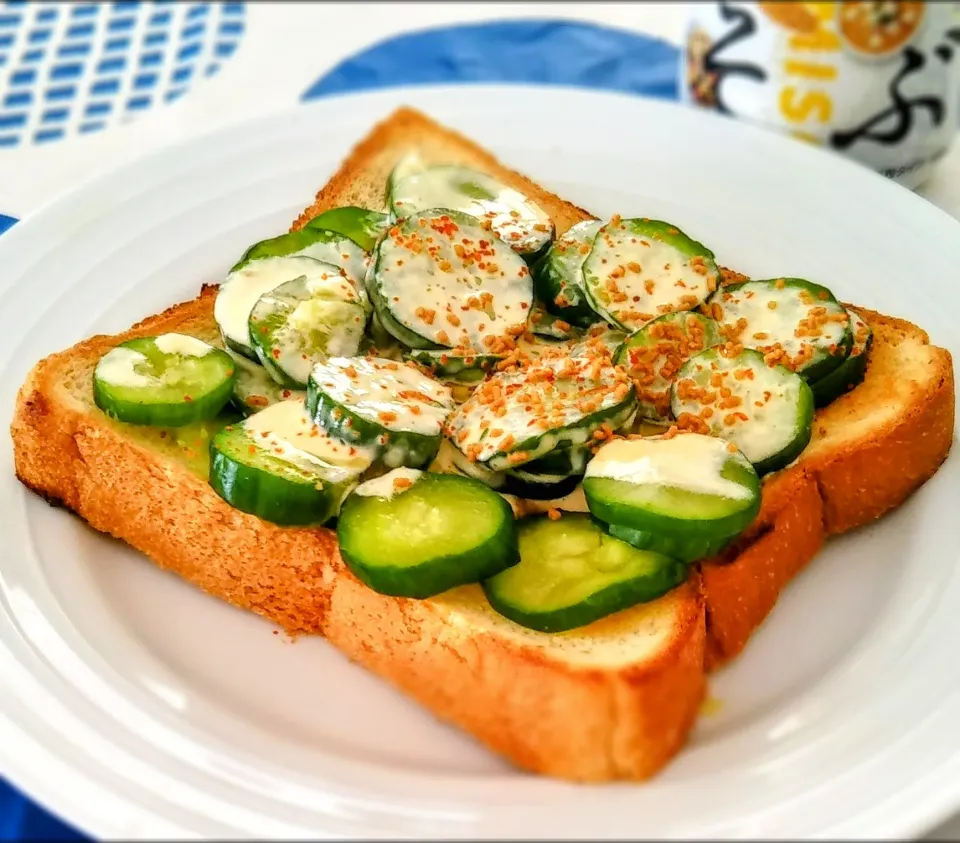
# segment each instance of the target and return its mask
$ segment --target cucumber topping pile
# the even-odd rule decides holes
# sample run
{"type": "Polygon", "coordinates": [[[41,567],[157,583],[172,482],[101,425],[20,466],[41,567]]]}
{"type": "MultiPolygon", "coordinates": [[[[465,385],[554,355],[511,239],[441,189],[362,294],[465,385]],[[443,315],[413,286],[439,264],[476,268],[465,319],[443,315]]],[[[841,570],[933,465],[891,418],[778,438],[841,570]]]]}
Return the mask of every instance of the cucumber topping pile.
{"type": "Polygon", "coordinates": [[[352,446],[329,437],[312,424],[301,401],[290,400],[276,403],[235,425],[228,425],[215,436],[211,444],[210,485],[221,497],[236,508],[278,525],[295,526],[321,525],[337,514],[342,500],[373,461],[373,451],[352,446]]]}
{"type": "Polygon", "coordinates": [[[592,248],[595,237],[603,225],[601,221],[589,220],[574,225],[553,243],[542,259],[537,262],[533,268],[536,292],[539,298],[544,302],[547,309],[572,325],[587,328],[600,318],[590,305],[584,290],[583,265],[592,248]]]}
{"type": "Polygon", "coordinates": [[[374,448],[389,468],[404,466],[418,468],[428,464],[438,452],[444,421],[455,407],[450,389],[422,373],[416,366],[386,359],[359,358],[331,358],[315,367],[309,378],[306,405],[313,420],[330,435],[351,444],[374,448]]]}
{"type": "Polygon", "coordinates": [[[751,525],[761,506],[761,476],[790,465],[810,442],[814,413],[864,380],[872,339],[871,327],[823,286],[798,278],[753,281],[718,267],[712,252],[668,222],[642,218],[583,221],[554,240],[554,222],[535,203],[493,177],[453,164],[430,166],[409,155],[390,173],[384,210],[342,206],[320,213],[301,228],[251,245],[218,289],[212,310],[226,350],[186,335],[172,333],[124,342],[100,358],[92,382],[98,408],[121,421],[154,427],[157,441],[188,439],[211,459],[188,464],[236,509],[281,526],[319,526],[335,518],[344,562],[363,583],[384,594],[424,599],[461,585],[480,583],[493,609],[517,623],[546,633],[572,629],[662,595],[685,581],[691,564],[718,555],[751,525]],[[513,511],[547,513],[514,522],[513,511]]]}
{"type": "Polygon", "coordinates": [[[517,526],[520,563],[483,582],[484,591],[494,610],[519,624],[542,632],[558,632],[584,626],[613,613],[660,597],[687,579],[687,565],[655,552],[640,549],[609,535],[587,515],[566,513],[556,520],[541,516],[525,519],[517,526]]]}
{"type": "Polygon", "coordinates": [[[525,261],[473,217],[441,210],[428,210],[392,227],[378,245],[369,287],[377,313],[384,327],[401,342],[413,348],[462,348],[476,352],[489,351],[498,339],[516,336],[524,331],[532,302],[532,281],[525,261]]]}
{"type": "Polygon", "coordinates": [[[692,357],[681,369],[673,386],[671,404],[675,417],[688,423],[695,429],[733,442],[753,465],[758,473],[763,474],[782,468],[792,462],[808,444],[811,436],[814,407],[811,389],[800,376],[781,365],[770,366],[760,352],[746,349],[731,357],[715,347],[692,357]]]}
{"type": "Polygon", "coordinates": [[[584,286],[591,307],[613,325],[631,332],[659,315],[670,312],[695,309],[718,287],[719,271],[712,252],[667,222],[645,219],[622,219],[614,216],[597,234],[591,251],[583,265],[584,286]]]}
{"type": "Polygon", "coordinates": [[[435,474],[402,468],[361,484],[345,501],[336,527],[341,553],[349,568],[359,579],[381,594],[424,599],[464,584],[475,583],[499,573],[519,561],[516,532],[511,508],[498,494],[476,480],[451,474],[435,474]]]}
{"type": "Polygon", "coordinates": [[[597,359],[564,357],[539,361],[518,371],[498,373],[483,383],[449,418],[445,432],[467,457],[494,470],[515,468],[559,448],[572,445],[585,445],[597,430],[616,430],[633,417],[636,407],[633,385],[624,372],[597,359]]]}
{"type": "Polygon", "coordinates": [[[486,174],[461,166],[452,165],[424,166],[417,156],[408,156],[393,170],[388,185],[388,201],[393,212],[398,219],[414,216],[430,209],[442,208],[470,215],[488,224],[501,240],[521,255],[533,257],[543,252],[553,238],[554,226],[548,215],[527,197],[486,174]]]}
{"type": "Polygon", "coordinates": [[[335,231],[309,227],[301,230],[290,232],[255,244],[248,249],[230,272],[235,272],[255,261],[273,257],[296,256],[309,257],[336,266],[357,286],[361,288],[369,263],[369,254],[351,239],[335,231]]]}
{"type": "Polygon", "coordinates": [[[810,383],[817,408],[824,407],[861,382],[865,375],[868,356],[873,336],[872,331],[865,321],[857,313],[848,310],[853,341],[849,355],[838,367],[821,378],[810,383]]]}
{"type": "Polygon", "coordinates": [[[607,524],[610,533],[638,548],[654,550],[684,562],[688,562],[715,554],[754,520],[760,508],[760,483],[757,473],[736,447],[712,436],[688,433],[667,437],[613,441],[602,446],[587,468],[583,484],[584,494],[591,513],[607,524]]]}
{"type": "Polygon", "coordinates": [[[332,209],[322,213],[305,224],[304,229],[317,229],[330,231],[347,237],[367,252],[372,252],[377,240],[390,223],[390,215],[351,206],[332,209]]]}
{"type": "Polygon", "coordinates": [[[712,319],[696,313],[678,312],[664,315],[650,322],[626,339],[614,356],[614,363],[625,367],[634,381],[638,397],[639,413],[642,418],[660,422],[671,420],[670,399],[671,385],[682,365],[692,356],[717,344],[720,340],[717,325],[712,319]]]}
{"type": "Polygon", "coordinates": [[[849,317],[845,309],[825,287],[802,279],[787,278],[764,281],[747,281],[731,285],[720,290],[709,300],[707,309],[720,325],[720,331],[727,340],[761,352],[768,363],[781,364],[811,381],[822,377],[837,368],[850,351],[852,340],[849,317]]]}
{"type": "Polygon", "coordinates": [[[249,321],[250,336],[258,357],[266,370],[277,383],[288,388],[303,389],[314,365],[330,356],[351,356],[357,353],[364,335],[367,312],[354,286],[336,272],[336,268],[329,264],[319,264],[328,270],[310,277],[304,276],[284,283],[261,296],[251,311],[249,321]]]}
{"type": "Polygon", "coordinates": [[[364,301],[365,295],[360,288],[330,264],[306,256],[289,256],[258,259],[229,274],[218,290],[214,306],[214,316],[226,345],[254,361],[258,360],[250,333],[250,315],[261,297],[285,283],[299,278],[328,290],[330,281],[341,287],[343,300],[364,301]]]}
{"type": "Polygon", "coordinates": [[[162,427],[177,427],[212,418],[218,414],[231,399],[234,387],[235,367],[231,358],[223,351],[196,338],[178,333],[168,333],[157,336],[129,340],[108,351],[99,361],[94,371],[93,392],[95,405],[108,415],[126,423],[162,427]]]}

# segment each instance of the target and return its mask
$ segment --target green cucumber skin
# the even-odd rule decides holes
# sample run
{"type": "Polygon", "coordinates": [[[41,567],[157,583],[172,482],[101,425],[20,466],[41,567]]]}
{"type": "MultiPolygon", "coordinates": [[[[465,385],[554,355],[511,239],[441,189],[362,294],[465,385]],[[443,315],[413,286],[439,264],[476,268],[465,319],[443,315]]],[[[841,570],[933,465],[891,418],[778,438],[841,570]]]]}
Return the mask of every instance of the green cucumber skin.
{"type": "Polygon", "coordinates": [[[581,478],[576,475],[571,475],[558,482],[537,482],[517,476],[509,470],[503,473],[503,485],[497,490],[527,500],[557,500],[571,494],[579,485],[581,478]]]}
{"type": "Polygon", "coordinates": [[[418,599],[426,599],[459,586],[476,583],[496,575],[519,562],[519,551],[513,511],[507,502],[479,481],[460,475],[441,476],[472,484],[495,498],[502,524],[488,541],[463,553],[437,557],[426,563],[413,567],[368,564],[356,550],[354,535],[363,529],[362,508],[366,499],[352,494],[345,500],[338,519],[337,532],[341,555],[349,568],[359,580],[378,593],[390,596],[418,599]]]}
{"type": "Polygon", "coordinates": [[[736,536],[729,536],[716,539],[694,536],[671,536],[614,524],[603,524],[610,535],[628,543],[637,549],[654,551],[683,563],[688,564],[719,554],[736,536]]]}
{"type": "Polygon", "coordinates": [[[342,239],[344,235],[327,229],[306,228],[289,232],[255,243],[247,249],[236,264],[230,270],[231,274],[256,260],[271,257],[281,257],[294,254],[317,242],[331,242],[342,239]]]}
{"type": "Polygon", "coordinates": [[[865,377],[869,354],[872,344],[873,336],[871,332],[863,352],[856,355],[851,354],[832,372],[820,379],[810,383],[816,410],[825,407],[862,382],[865,377]]]}
{"type": "Polygon", "coordinates": [[[327,482],[318,490],[314,482],[295,483],[243,463],[220,450],[224,441],[220,433],[210,442],[210,464],[209,483],[216,493],[234,508],[280,526],[321,526],[336,516],[342,496],[350,487],[327,482]]]}
{"type": "MultiPolygon", "coordinates": [[[[801,377],[809,383],[822,379],[838,368],[848,357],[853,345],[853,336],[849,323],[843,338],[837,349],[837,353],[822,352],[814,357],[809,364],[796,372],[801,377]]],[[[840,304],[831,291],[822,285],[800,278],[785,277],[781,279],[764,279],[741,281],[720,288],[707,300],[708,305],[717,302],[723,307],[722,297],[723,293],[735,291],[748,284],[768,284],[773,285],[782,280],[786,286],[805,289],[820,300],[840,304]],[[825,292],[829,298],[823,299],[818,297],[825,292]]]]}
{"type": "Polygon", "coordinates": [[[221,331],[221,338],[225,346],[232,351],[255,363],[260,366],[260,361],[254,349],[236,341],[226,336],[221,331]]]}
{"type": "Polygon", "coordinates": [[[481,463],[486,467],[496,472],[521,467],[557,449],[562,449],[568,446],[575,447],[585,443],[577,439],[589,440],[590,433],[599,428],[603,422],[609,422],[614,430],[619,429],[636,412],[636,398],[632,383],[630,389],[623,401],[606,409],[589,414],[576,423],[558,430],[552,430],[529,437],[518,444],[513,445],[508,453],[495,453],[481,463]],[[535,454],[527,463],[514,463],[510,461],[511,454],[524,451],[535,454]],[[546,437],[555,437],[556,441],[550,448],[540,453],[536,452],[546,437]]]}
{"type": "MultiPolygon", "coordinates": [[[[485,580],[480,584],[492,608],[505,617],[524,627],[546,633],[556,633],[586,626],[609,615],[631,608],[641,603],[650,602],[663,596],[687,580],[689,573],[688,566],[676,560],[662,557],[660,569],[656,575],[648,575],[626,582],[620,582],[602,589],[576,605],[544,612],[529,612],[511,602],[509,596],[501,594],[496,577],[485,580]]],[[[548,516],[532,516],[521,521],[518,531],[528,529],[548,516]]],[[[589,520],[589,516],[578,513],[565,513],[562,518],[581,518],[589,520]]]]}
{"type": "Polygon", "coordinates": [[[379,237],[390,222],[390,215],[353,206],[346,206],[326,211],[308,221],[303,228],[332,231],[350,239],[365,251],[372,252],[379,237]]]}
{"type": "Polygon", "coordinates": [[[759,512],[762,498],[758,473],[750,466],[728,461],[720,475],[750,488],[753,495],[749,500],[745,500],[743,508],[720,518],[709,519],[679,518],[621,503],[617,499],[617,489],[628,490],[631,484],[627,481],[600,477],[586,477],[583,482],[584,495],[590,513],[605,524],[616,524],[636,530],[678,538],[685,537],[698,540],[710,540],[728,537],[738,534],[753,522],[759,512]]]}
{"type": "MultiPolygon", "coordinates": [[[[569,283],[558,266],[558,260],[563,258],[555,251],[560,248],[562,240],[569,235],[579,226],[587,227],[596,221],[587,221],[575,225],[564,235],[552,243],[540,259],[530,265],[537,296],[543,301],[545,310],[575,327],[588,328],[601,318],[595,310],[591,307],[586,294],[579,285],[569,283]],[[563,306],[557,305],[555,300],[561,293],[570,300],[570,304],[563,306]]],[[[591,245],[594,238],[588,238],[591,245]]],[[[577,248],[571,244],[569,248],[577,248]]]]}
{"type": "MultiPolygon", "coordinates": [[[[438,452],[442,438],[441,432],[434,436],[410,432],[391,431],[354,413],[348,408],[334,401],[319,389],[311,376],[308,382],[306,396],[306,408],[311,420],[331,436],[352,445],[375,448],[381,457],[392,449],[401,449],[407,454],[401,465],[412,468],[421,468],[432,462],[438,452]]],[[[390,468],[399,467],[389,464],[390,468]]]]}
{"type": "MultiPolygon", "coordinates": [[[[675,248],[688,258],[702,257],[708,273],[714,275],[718,280],[721,276],[713,252],[703,244],[691,238],[676,226],[666,221],[642,218],[622,219],[620,224],[637,234],[653,237],[675,248]]],[[[588,273],[588,266],[592,256],[592,252],[584,263],[584,291],[590,307],[610,324],[628,333],[632,333],[636,329],[621,322],[597,299],[594,288],[598,279],[588,273]]]]}
{"type": "MultiPolygon", "coordinates": [[[[179,403],[153,404],[123,400],[112,394],[114,388],[102,383],[96,376],[92,376],[94,403],[105,415],[124,423],[140,426],[175,428],[214,419],[232,400],[236,378],[236,365],[223,350],[216,348],[207,355],[222,358],[225,366],[234,371],[215,389],[194,401],[179,403]]],[[[117,346],[141,351],[146,343],[152,343],[152,337],[130,340],[117,346]]]]}

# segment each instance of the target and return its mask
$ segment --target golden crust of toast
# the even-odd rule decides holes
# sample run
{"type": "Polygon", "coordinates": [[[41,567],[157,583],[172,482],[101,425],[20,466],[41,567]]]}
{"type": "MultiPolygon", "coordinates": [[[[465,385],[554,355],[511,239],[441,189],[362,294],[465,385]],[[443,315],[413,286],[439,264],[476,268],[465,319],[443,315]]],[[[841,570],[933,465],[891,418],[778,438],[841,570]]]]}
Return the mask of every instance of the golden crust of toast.
{"type": "MultiPolygon", "coordinates": [[[[949,450],[953,435],[954,387],[951,357],[911,324],[858,308],[877,335],[863,384],[818,414],[813,441],[796,465],[765,480],[759,518],[726,554],[701,565],[688,583],[665,597],[567,634],[549,636],[517,627],[491,611],[474,586],[426,602],[385,597],[363,586],[344,566],[331,530],[280,528],[233,509],[179,462],[135,441],[65,386],[73,379],[88,384],[94,364],[106,350],[127,339],[171,330],[211,336],[213,290],[207,287],[200,297],[148,318],[121,335],[94,337],[36,364],[20,391],[11,429],[17,475],[28,487],[76,512],[98,530],[125,540],[160,565],[237,607],[253,610],[292,633],[321,633],[348,656],[415,697],[438,716],[461,727],[518,766],[536,772],[581,781],[649,778],[677,752],[689,733],[705,690],[705,673],[734,657],[774,606],[781,590],[815,555],[825,536],[862,525],[897,505],[934,472],[949,450]]],[[[415,145],[428,161],[450,160],[481,168],[531,196],[556,218],[558,231],[592,216],[504,167],[477,145],[410,109],[400,109],[360,143],[293,227],[299,227],[322,210],[347,203],[381,208],[385,178],[399,156],[415,145]]]]}

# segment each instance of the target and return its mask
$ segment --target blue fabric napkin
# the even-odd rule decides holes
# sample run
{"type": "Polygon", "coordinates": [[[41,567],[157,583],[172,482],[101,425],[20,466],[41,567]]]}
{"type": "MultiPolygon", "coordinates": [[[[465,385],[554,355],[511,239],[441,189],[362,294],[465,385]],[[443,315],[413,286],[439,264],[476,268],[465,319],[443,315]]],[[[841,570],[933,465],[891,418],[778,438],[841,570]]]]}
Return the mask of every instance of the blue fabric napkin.
{"type": "MultiPolygon", "coordinates": [[[[561,20],[517,20],[451,26],[403,34],[378,43],[340,63],[304,89],[303,101],[334,94],[396,86],[441,83],[530,83],[568,85],[634,93],[652,97],[677,99],[679,51],[669,44],[639,34],[593,24],[561,20]]],[[[0,781],[0,840],[84,840],[81,835],[0,781]]],[[[0,213],[0,233],[15,223],[15,218],[0,213]]]]}

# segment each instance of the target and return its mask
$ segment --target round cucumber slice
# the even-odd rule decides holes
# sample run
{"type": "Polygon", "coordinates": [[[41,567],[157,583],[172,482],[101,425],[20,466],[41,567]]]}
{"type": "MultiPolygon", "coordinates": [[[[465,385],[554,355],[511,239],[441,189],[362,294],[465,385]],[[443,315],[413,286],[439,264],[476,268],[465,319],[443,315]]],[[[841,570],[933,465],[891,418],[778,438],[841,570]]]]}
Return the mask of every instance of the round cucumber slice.
{"type": "Polygon", "coordinates": [[[592,248],[583,265],[584,289],[591,307],[610,323],[626,331],[634,331],[659,315],[670,312],[694,310],[718,287],[720,274],[712,252],[668,222],[646,219],[623,219],[615,217],[596,234],[592,248]]]}
{"type": "Polygon", "coordinates": [[[165,427],[178,427],[213,418],[221,411],[231,398],[235,379],[235,366],[230,357],[223,351],[194,337],[177,333],[167,333],[158,336],[133,339],[120,344],[106,353],[95,367],[93,378],[93,393],[96,406],[108,415],[129,424],[165,427]]]}
{"type": "Polygon", "coordinates": [[[564,319],[543,309],[539,303],[535,303],[530,318],[530,331],[538,337],[549,340],[562,341],[568,341],[580,337],[581,331],[576,328],[564,319]]]}
{"type": "Polygon", "coordinates": [[[719,343],[720,337],[715,321],[698,313],[674,312],[657,318],[626,338],[614,356],[614,363],[626,368],[634,382],[637,392],[640,418],[665,423],[673,418],[670,408],[670,395],[671,385],[682,365],[692,356],[719,343]]]}
{"type": "Polygon", "coordinates": [[[687,564],[717,555],[733,541],[734,536],[713,539],[708,537],[679,535],[669,536],[662,533],[646,531],[615,524],[605,525],[610,535],[623,541],[638,549],[652,551],[687,564]]]}
{"type": "Polygon", "coordinates": [[[323,212],[306,223],[305,229],[327,230],[347,237],[368,253],[373,251],[377,240],[387,228],[391,220],[390,215],[357,207],[349,206],[333,209],[323,212]]]}
{"type": "Polygon", "coordinates": [[[368,286],[377,314],[384,327],[401,342],[412,348],[455,348],[475,353],[497,352],[494,345],[524,332],[533,299],[531,274],[523,260],[472,216],[433,208],[392,226],[377,247],[368,286]]]}
{"type": "Polygon", "coordinates": [[[352,573],[378,593],[421,599],[498,574],[519,560],[512,509],[502,497],[479,481],[457,475],[428,473],[407,469],[398,469],[362,484],[345,500],[337,526],[340,552],[352,573]]]}
{"type": "Polygon", "coordinates": [[[427,465],[435,456],[439,447],[444,421],[455,406],[450,389],[426,375],[414,366],[380,358],[347,358],[335,357],[316,365],[308,380],[306,405],[312,419],[332,436],[351,444],[374,448],[388,468],[407,467],[417,468],[427,465]]]}
{"type": "Polygon", "coordinates": [[[330,273],[297,278],[261,295],[251,311],[249,319],[249,331],[257,355],[265,369],[279,385],[293,389],[304,389],[313,366],[331,356],[352,356],[357,354],[364,335],[367,313],[354,285],[337,273],[337,267],[327,264],[330,273]]]}
{"type": "Polygon", "coordinates": [[[233,406],[245,416],[257,412],[280,401],[291,399],[305,400],[305,392],[279,386],[262,366],[227,348],[226,352],[235,364],[235,378],[232,399],[233,406]]]}
{"type": "Polygon", "coordinates": [[[253,244],[232,268],[231,274],[253,262],[267,258],[302,256],[313,258],[338,267],[358,287],[362,296],[363,282],[370,260],[366,251],[350,238],[336,231],[311,226],[287,233],[253,244]]]}
{"type": "Polygon", "coordinates": [[[448,418],[445,433],[467,457],[494,470],[517,468],[558,448],[585,445],[604,424],[615,431],[633,417],[636,407],[633,385],[625,373],[602,360],[586,358],[546,358],[517,371],[501,371],[486,381],[448,418]]]}
{"type": "Polygon", "coordinates": [[[753,521],[759,510],[761,499],[759,478],[750,463],[734,446],[713,436],[689,433],[668,437],[612,440],[603,445],[587,466],[583,482],[584,495],[590,512],[601,521],[669,537],[713,540],[735,536],[753,521]]]}
{"type": "Polygon", "coordinates": [[[814,409],[813,395],[809,386],[799,375],[780,365],[769,366],[760,352],[746,349],[730,357],[717,347],[693,356],[682,367],[672,387],[671,408],[678,422],[699,432],[712,434],[735,444],[760,475],[783,468],[799,456],[811,438],[814,409]]]}
{"type": "Polygon", "coordinates": [[[711,297],[706,308],[719,324],[720,333],[726,340],[761,352],[769,362],[782,364],[811,382],[819,379],[837,368],[849,354],[852,344],[849,314],[826,287],[797,277],[771,280],[747,281],[733,284],[719,290],[711,297]]]}
{"type": "MultiPolygon", "coordinates": [[[[300,278],[323,286],[331,277],[331,264],[307,256],[285,256],[281,257],[263,258],[249,262],[240,269],[231,273],[217,291],[214,307],[214,316],[226,345],[232,349],[255,362],[259,362],[249,330],[250,314],[262,295],[275,289],[286,282],[300,278]]],[[[356,284],[338,270],[336,280],[342,280],[353,287],[359,300],[366,302],[366,295],[361,285],[356,284]]]]}
{"type": "Polygon", "coordinates": [[[557,521],[542,516],[525,519],[517,527],[520,562],[482,583],[483,589],[492,607],[507,618],[523,626],[544,632],[559,632],[584,626],[616,612],[659,598],[686,580],[689,572],[686,565],[657,553],[638,549],[609,535],[586,514],[563,513],[557,521]]]}
{"type": "Polygon", "coordinates": [[[555,241],[541,260],[534,265],[532,270],[537,296],[544,302],[547,309],[571,325],[583,328],[589,327],[600,318],[590,305],[584,290],[583,265],[592,248],[594,239],[603,225],[600,220],[589,220],[575,224],[555,241]]]}
{"type": "Polygon", "coordinates": [[[848,310],[853,340],[853,344],[849,355],[836,369],[810,384],[814,396],[815,406],[819,408],[826,406],[859,384],[864,379],[869,353],[873,338],[873,334],[868,324],[854,311],[848,310]]]}
{"type": "Polygon", "coordinates": [[[424,166],[416,157],[406,157],[394,170],[389,179],[387,201],[397,218],[407,218],[430,209],[443,208],[469,215],[488,223],[499,239],[532,262],[545,251],[554,236],[555,228],[549,215],[527,197],[497,180],[481,172],[457,165],[424,166]]]}
{"type": "Polygon", "coordinates": [[[211,441],[210,486],[225,500],[235,508],[276,524],[286,526],[307,526],[323,524],[338,513],[342,500],[373,461],[373,452],[331,439],[312,425],[299,400],[278,402],[235,425],[227,425],[211,441]]]}

